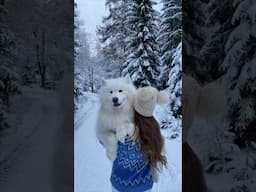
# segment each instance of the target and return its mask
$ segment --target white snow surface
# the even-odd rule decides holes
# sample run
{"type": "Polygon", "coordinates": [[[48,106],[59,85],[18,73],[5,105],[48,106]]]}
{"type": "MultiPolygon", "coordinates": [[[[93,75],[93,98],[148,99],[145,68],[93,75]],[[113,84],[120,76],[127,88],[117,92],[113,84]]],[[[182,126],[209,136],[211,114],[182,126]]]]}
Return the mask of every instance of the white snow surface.
{"type": "MultiPolygon", "coordinates": [[[[97,112],[99,108],[99,102],[96,94],[89,93],[85,93],[85,95],[81,98],[79,108],[75,115],[75,192],[111,192],[110,176],[112,163],[106,157],[104,149],[96,139],[95,128],[97,116],[97,112]]],[[[161,131],[165,139],[165,148],[168,161],[168,166],[162,172],[158,183],[154,184],[153,188],[153,192],[181,192],[181,165],[182,159],[181,138],[177,138],[174,140],[167,139],[167,136],[171,134],[169,129],[161,131]]]]}

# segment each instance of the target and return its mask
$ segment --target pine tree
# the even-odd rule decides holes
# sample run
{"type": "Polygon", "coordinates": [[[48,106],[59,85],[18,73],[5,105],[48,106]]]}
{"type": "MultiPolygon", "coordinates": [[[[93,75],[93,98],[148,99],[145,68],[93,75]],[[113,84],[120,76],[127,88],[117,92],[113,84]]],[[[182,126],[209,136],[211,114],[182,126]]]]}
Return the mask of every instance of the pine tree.
{"type": "Polygon", "coordinates": [[[89,33],[87,33],[86,29],[79,15],[77,8],[75,6],[75,69],[74,84],[75,106],[76,110],[77,108],[78,101],[80,97],[81,96],[82,96],[84,91],[88,91],[95,92],[99,87],[102,78],[105,74],[102,73],[102,70],[105,70],[106,67],[103,59],[100,51],[99,53],[97,49],[97,54],[93,57],[90,52],[89,33]]]}
{"type": "Polygon", "coordinates": [[[127,30],[125,24],[125,15],[127,8],[127,0],[107,0],[106,3],[106,7],[107,7],[109,11],[109,15],[108,16],[103,18],[103,22],[102,24],[98,29],[97,33],[99,37],[100,42],[102,43],[101,50],[102,55],[105,57],[108,62],[110,67],[112,70],[113,76],[120,76],[121,70],[120,71],[121,65],[125,61],[124,57],[125,45],[125,41],[124,41],[127,34],[127,30]]]}
{"type": "Polygon", "coordinates": [[[190,1],[184,0],[183,3],[183,61],[185,64],[183,68],[185,72],[190,74],[198,81],[203,84],[210,82],[218,78],[224,74],[219,68],[225,56],[225,52],[219,50],[224,50],[225,43],[232,28],[231,21],[231,16],[234,10],[232,6],[233,0],[220,1],[218,0],[209,0],[205,1],[201,0],[190,1]]]}
{"type": "Polygon", "coordinates": [[[182,43],[183,49],[182,47],[183,52],[182,54],[184,66],[183,67],[183,71],[188,74],[192,76],[199,81],[205,81],[204,75],[207,74],[205,68],[207,64],[203,62],[199,54],[202,47],[205,43],[205,34],[203,30],[205,26],[205,22],[206,16],[203,9],[203,3],[199,0],[193,0],[195,1],[187,0],[182,0],[182,24],[183,32],[182,43]]]}
{"type": "MultiPolygon", "coordinates": [[[[13,67],[13,63],[15,62],[16,56],[15,54],[16,50],[16,46],[14,40],[14,36],[10,29],[9,28],[6,21],[7,15],[7,10],[5,6],[5,1],[1,1],[0,4],[0,62],[1,60],[0,69],[0,138],[6,134],[7,134],[7,129],[9,126],[7,119],[8,107],[11,105],[10,100],[11,102],[11,97],[18,92],[18,81],[19,77],[17,71],[17,69],[13,67]]],[[[0,172],[2,171],[1,169],[0,172]]]]}
{"type": "MultiPolygon", "coordinates": [[[[180,42],[175,50],[175,51],[172,57],[172,61],[171,66],[172,66],[169,72],[169,76],[167,84],[169,85],[170,99],[171,101],[170,105],[171,111],[170,109],[171,114],[170,115],[172,119],[173,117],[177,122],[177,127],[181,128],[181,124],[182,110],[181,100],[182,92],[182,82],[181,78],[182,74],[182,43],[180,42]]],[[[171,118],[171,121],[168,122],[172,123],[173,121],[171,118]]]]}
{"type": "Polygon", "coordinates": [[[202,11],[208,13],[205,17],[204,27],[205,25],[204,34],[204,38],[206,40],[200,51],[199,55],[204,65],[204,70],[205,75],[202,74],[201,76],[204,82],[208,82],[216,79],[223,75],[223,72],[219,68],[225,57],[225,52],[219,50],[224,50],[225,43],[227,40],[229,34],[233,27],[231,24],[232,14],[234,10],[233,5],[232,7],[233,0],[220,1],[216,0],[210,0],[207,4],[203,4],[202,11]]]}
{"type": "Polygon", "coordinates": [[[232,129],[237,134],[238,143],[243,144],[247,141],[256,140],[251,133],[254,132],[256,120],[256,101],[255,97],[256,93],[256,54],[256,13],[255,15],[256,2],[249,0],[236,0],[233,4],[235,10],[233,14],[231,23],[234,29],[230,32],[224,48],[225,53],[225,57],[221,66],[221,69],[225,71],[225,81],[229,86],[230,89],[229,94],[230,114],[231,119],[230,120],[232,129]]]}
{"type": "Polygon", "coordinates": [[[173,55],[176,50],[176,49],[181,41],[181,32],[182,34],[181,23],[182,16],[181,7],[181,0],[164,0],[162,1],[163,5],[162,14],[161,16],[162,20],[160,24],[159,36],[158,40],[160,45],[161,51],[161,64],[163,68],[163,72],[161,75],[161,79],[163,84],[163,88],[165,88],[169,85],[167,85],[169,73],[172,67],[174,67],[175,66],[171,66],[173,55]]]}
{"type": "Polygon", "coordinates": [[[156,2],[149,0],[131,0],[128,4],[128,8],[126,17],[127,19],[125,23],[129,29],[127,38],[126,39],[126,44],[125,57],[126,61],[122,67],[122,75],[130,74],[131,77],[136,87],[151,85],[157,87],[158,85],[159,67],[160,63],[159,58],[159,48],[156,39],[156,35],[157,27],[156,23],[158,19],[158,14],[152,7],[156,2]]]}
{"type": "Polygon", "coordinates": [[[7,15],[7,11],[4,4],[4,0],[0,5],[0,58],[1,62],[0,69],[0,105],[3,101],[3,103],[8,104],[11,94],[16,91],[17,86],[17,82],[18,78],[17,69],[13,67],[13,63],[15,62],[15,52],[16,52],[15,48],[16,48],[14,40],[14,36],[10,29],[9,28],[6,22],[7,15]]]}
{"type": "MultiPolygon", "coordinates": [[[[81,70],[81,62],[79,62],[81,57],[80,53],[82,52],[80,51],[82,46],[80,42],[80,38],[82,38],[86,40],[86,36],[81,35],[81,28],[80,30],[81,25],[80,21],[78,18],[79,15],[78,14],[77,4],[75,2],[74,17],[74,34],[74,57],[75,64],[74,82],[74,108],[76,111],[79,98],[82,94],[83,80],[80,70],[81,70]]],[[[87,53],[88,52],[84,53],[87,54],[87,53]]]]}

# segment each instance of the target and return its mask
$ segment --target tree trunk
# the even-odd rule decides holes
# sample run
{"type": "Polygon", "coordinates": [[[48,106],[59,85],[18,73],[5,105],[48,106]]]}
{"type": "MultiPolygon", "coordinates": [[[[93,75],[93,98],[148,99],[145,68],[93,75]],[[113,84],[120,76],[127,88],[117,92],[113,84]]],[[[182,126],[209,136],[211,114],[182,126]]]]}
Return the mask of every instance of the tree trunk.
{"type": "Polygon", "coordinates": [[[40,72],[41,78],[41,87],[45,88],[43,87],[45,87],[45,82],[46,70],[45,55],[45,30],[43,30],[42,33],[42,41],[41,56],[41,74],[40,72]]]}
{"type": "Polygon", "coordinates": [[[92,88],[92,92],[94,92],[94,72],[92,67],[91,71],[92,75],[91,73],[91,78],[92,86],[91,84],[92,88]]]}
{"type": "Polygon", "coordinates": [[[36,43],[36,62],[38,67],[40,78],[41,76],[41,68],[40,55],[39,53],[40,47],[39,43],[36,43]]]}
{"type": "Polygon", "coordinates": [[[93,85],[94,87],[93,82],[93,68],[91,67],[89,67],[89,87],[91,92],[95,91],[94,90],[93,85]]]}
{"type": "Polygon", "coordinates": [[[35,46],[36,52],[36,62],[38,69],[41,81],[41,87],[45,88],[45,78],[46,72],[45,55],[45,30],[42,30],[41,38],[41,40],[39,36],[38,37],[39,29],[38,31],[38,26],[36,25],[33,30],[33,34],[36,42],[35,46]],[[40,39],[41,41],[41,43],[40,44],[40,39]]]}

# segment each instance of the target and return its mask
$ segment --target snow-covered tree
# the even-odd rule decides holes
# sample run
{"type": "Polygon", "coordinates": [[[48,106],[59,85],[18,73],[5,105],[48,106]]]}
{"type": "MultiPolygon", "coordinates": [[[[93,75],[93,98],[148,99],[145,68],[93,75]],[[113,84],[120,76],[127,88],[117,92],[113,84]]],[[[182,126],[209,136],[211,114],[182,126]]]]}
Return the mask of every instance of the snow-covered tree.
{"type": "Polygon", "coordinates": [[[69,27],[73,25],[73,12],[70,11],[70,6],[72,2],[62,3],[64,2],[59,0],[45,1],[37,1],[33,0],[31,1],[21,0],[17,2],[12,0],[5,1],[8,11],[8,15],[7,19],[9,28],[14,32],[15,32],[17,52],[17,58],[19,65],[18,69],[23,69],[18,73],[22,75],[22,81],[27,85],[31,83],[35,83],[41,85],[45,88],[49,88],[62,78],[64,69],[64,62],[71,66],[73,62],[73,54],[70,50],[74,47],[73,40],[73,28],[69,27]],[[62,8],[59,8],[60,4],[62,8]]]}
{"type": "Polygon", "coordinates": [[[15,91],[18,78],[17,69],[13,64],[15,61],[15,57],[16,47],[13,34],[9,28],[6,22],[7,16],[7,11],[4,4],[4,0],[0,5],[0,58],[1,62],[0,69],[0,104],[3,102],[8,103],[10,97],[13,92],[15,91]]]}
{"type": "Polygon", "coordinates": [[[82,20],[76,7],[75,8],[75,69],[74,86],[75,104],[75,108],[77,103],[80,96],[83,95],[83,92],[86,91],[96,92],[102,82],[103,77],[107,77],[102,71],[108,67],[103,59],[102,52],[98,50],[98,46],[96,46],[96,54],[94,57],[90,52],[90,48],[91,46],[89,40],[90,34],[87,32],[82,20]]]}
{"type": "MultiPolygon", "coordinates": [[[[213,173],[223,181],[229,178],[233,178],[223,191],[253,191],[255,182],[253,181],[254,175],[250,173],[255,170],[255,166],[250,166],[255,163],[255,158],[250,155],[251,149],[255,141],[255,128],[256,122],[255,117],[256,101],[255,97],[256,93],[256,64],[256,54],[255,24],[256,20],[255,15],[256,2],[249,0],[227,0],[223,1],[215,0],[183,0],[183,70],[193,76],[202,84],[209,82],[220,77],[221,83],[226,84],[227,91],[224,93],[229,97],[228,102],[229,116],[221,120],[220,117],[207,117],[195,119],[192,131],[190,137],[194,142],[190,142],[200,158],[205,169],[209,173],[205,175],[208,181],[207,175],[213,173]],[[247,147],[241,150],[240,146],[247,147]],[[202,129],[202,127],[207,127],[207,129],[202,129]]],[[[218,186],[214,189],[209,187],[209,189],[218,191],[218,186]]]]}
{"type": "Polygon", "coordinates": [[[128,34],[126,40],[125,57],[126,61],[122,67],[122,75],[130,74],[131,77],[134,83],[137,87],[141,86],[152,85],[157,87],[158,83],[160,61],[159,60],[159,48],[156,39],[157,26],[156,23],[158,19],[158,12],[153,9],[154,1],[150,0],[131,0],[128,4],[128,8],[126,16],[126,21],[125,23],[128,29],[128,34]]]}
{"type": "Polygon", "coordinates": [[[6,25],[4,22],[5,11],[6,11],[4,7],[4,3],[1,3],[0,6],[0,48],[0,56],[1,62],[0,69],[1,73],[0,80],[0,89],[1,93],[0,98],[0,109],[1,107],[0,116],[0,134],[2,134],[4,129],[7,128],[7,125],[5,125],[6,121],[5,112],[3,109],[3,107],[5,95],[3,91],[4,91],[6,84],[4,81],[3,75],[6,76],[7,74],[7,69],[5,71],[4,69],[7,68],[8,63],[7,64],[8,55],[5,55],[10,53],[9,48],[8,50],[9,45],[8,40],[6,43],[7,34],[7,30],[8,30],[6,25]],[[4,72],[2,71],[4,70],[4,72]]]}
{"type": "Polygon", "coordinates": [[[225,57],[221,66],[221,69],[225,71],[224,81],[229,85],[229,99],[231,120],[231,126],[237,135],[238,139],[242,139],[243,142],[247,140],[252,140],[256,139],[250,136],[250,132],[255,128],[256,106],[256,101],[255,97],[256,91],[256,25],[256,14],[255,10],[256,6],[256,2],[249,0],[237,0],[232,3],[235,9],[232,19],[233,30],[229,34],[228,38],[225,44],[225,57]]]}
{"type": "Polygon", "coordinates": [[[208,13],[205,16],[204,28],[202,28],[204,35],[204,39],[206,40],[199,53],[199,57],[201,58],[202,62],[201,67],[202,71],[200,75],[203,82],[208,82],[218,78],[223,74],[219,68],[224,59],[225,55],[224,51],[219,51],[224,49],[225,43],[227,40],[229,34],[233,27],[231,23],[232,16],[234,9],[232,5],[233,0],[220,1],[215,0],[211,0],[206,3],[208,4],[204,3],[201,8],[204,13],[208,13]]]}
{"type": "Polygon", "coordinates": [[[170,105],[171,107],[171,115],[180,121],[180,126],[181,124],[181,96],[182,92],[181,88],[182,84],[181,78],[182,66],[182,43],[180,42],[175,50],[175,51],[172,57],[172,61],[171,65],[172,67],[169,72],[169,78],[168,82],[171,101],[170,105]]]}
{"type": "Polygon", "coordinates": [[[204,81],[204,75],[206,74],[205,69],[206,63],[203,63],[199,53],[201,49],[205,42],[205,34],[203,30],[205,23],[206,16],[202,7],[204,3],[199,0],[182,0],[182,27],[183,31],[182,38],[183,53],[182,54],[184,66],[183,67],[183,71],[197,79],[199,81],[204,81]]]}
{"type": "Polygon", "coordinates": [[[181,0],[162,0],[163,5],[161,19],[160,28],[159,32],[158,39],[160,45],[161,55],[161,64],[163,68],[163,72],[161,75],[162,84],[163,88],[165,88],[169,85],[167,85],[169,73],[172,67],[174,67],[175,66],[171,66],[172,61],[174,52],[175,52],[178,45],[181,41],[181,32],[182,34],[181,23],[182,16],[181,7],[181,0]]]}
{"type": "Polygon", "coordinates": [[[168,82],[167,82],[169,86],[167,90],[168,90],[170,97],[170,104],[164,108],[165,112],[163,113],[165,114],[162,120],[162,128],[170,128],[175,132],[181,132],[182,111],[181,97],[182,91],[182,82],[181,78],[182,66],[182,43],[180,42],[176,48],[172,56],[171,66],[174,66],[170,69],[169,73],[168,82]]]}
{"type": "Polygon", "coordinates": [[[125,24],[125,16],[127,8],[127,0],[107,0],[106,2],[106,6],[109,11],[109,15],[108,16],[103,18],[103,22],[102,24],[98,29],[97,33],[99,37],[99,39],[101,43],[101,49],[99,50],[108,62],[109,67],[110,69],[111,67],[113,76],[120,76],[121,72],[121,65],[125,60],[124,56],[125,46],[125,41],[124,41],[127,34],[127,30],[125,24]]]}
{"type": "Polygon", "coordinates": [[[75,30],[74,33],[75,33],[74,37],[75,45],[74,50],[75,56],[74,79],[74,101],[75,109],[77,109],[77,103],[79,99],[80,96],[82,96],[82,91],[88,87],[88,86],[85,79],[86,75],[87,75],[85,70],[86,62],[90,62],[90,55],[88,45],[87,33],[86,33],[84,28],[83,27],[82,22],[79,17],[78,8],[77,10],[77,6],[75,3],[75,11],[74,26],[75,30]]]}
{"type": "Polygon", "coordinates": [[[176,128],[181,128],[181,75],[182,71],[181,66],[181,49],[182,51],[181,34],[182,31],[181,26],[181,21],[182,17],[181,8],[181,0],[162,0],[163,5],[161,17],[160,28],[158,35],[158,41],[160,46],[161,56],[160,58],[162,71],[160,76],[161,82],[161,88],[164,89],[168,88],[170,94],[171,102],[166,113],[167,115],[165,122],[167,127],[176,128]]]}

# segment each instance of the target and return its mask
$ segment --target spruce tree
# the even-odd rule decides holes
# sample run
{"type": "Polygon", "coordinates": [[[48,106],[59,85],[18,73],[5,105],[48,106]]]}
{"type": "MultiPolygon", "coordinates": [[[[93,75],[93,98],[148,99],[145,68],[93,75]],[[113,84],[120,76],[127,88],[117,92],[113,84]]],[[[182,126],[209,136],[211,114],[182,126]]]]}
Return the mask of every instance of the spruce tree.
{"type": "Polygon", "coordinates": [[[125,41],[124,41],[127,34],[127,30],[125,24],[125,15],[127,8],[127,0],[107,0],[106,3],[106,7],[107,7],[109,11],[109,15],[108,16],[103,18],[103,22],[101,26],[98,28],[97,33],[99,37],[100,42],[102,43],[101,48],[101,53],[105,58],[108,62],[109,68],[111,68],[114,77],[115,76],[120,76],[121,72],[121,65],[125,60],[124,56],[125,46],[125,41]]]}
{"type": "MultiPolygon", "coordinates": [[[[0,4],[0,62],[1,60],[0,69],[0,140],[9,133],[7,128],[9,128],[8,118],[7,120],[9,110],[8,110],[11,105],[12,96],[18,92],[18,82],[19,76],[17,72],[18,71],[13,64],[16,58],[15,51],[16,53],[16,47],[14,39],[14,35],[8,26],[6,21],[8,12],[5,6],[5,1],[1,1],[0,4]]],[[[0,151],[3,151],[2,147],[0,151]]],[[[2,155],[0,160],[2,160],[2,155]]],[[[0,174],[2,171],[0,169],[0,174]]]]}
{"type": "Polygon", "coordinates": [[[216,79],[223,75],[223,72],[219,68],[225,57],[224,47],[230,32],[233,27],[231,23],[232,16],[234,9],[232,5],[233,0],[220,1],[216,0],[211,0],[206,4],[202,4],[204,5],[202,10],[208,14],[205,15],[205,19],[204,26],[205,26],[204,33],[204,38],[206,40],[200,51],[199,57],[201,58],[204,67],[205,75],[202,74],[201,77],[203,77],[203,82],[208,82],[216,79]]]}
{"type": "MultiPolygon", "coordinates": [[[[182,92],[182,43],[180,42],[176,48],[172,56],[172,59],[171,66],[169,73],[168,82],[167,82],[170,95],[170,101],[171,99],[170,106],[170,118],[174,118],[176,121],[176,128],[181,128],[182,108],[181,100],[182,92]]],[[[170,119],[169,123],[173,124],[173,119],[170,119]]]]}
{"type": "Polygon", "coordinates": [[[18,78],[19,78],[17,68],[14,68],[13,64],[15,61],[15,57],[16,47],[14,39],[14,35],[9,28],[6,21],[7,17],[7,11],[4,4],[4,0],[0,5],[0,59],[1,63],[0,68],[0,106],[2,103],[7,105],[9,102],[10,97],[13,92],[15,92],[18,78]]]}
{"type": "MultiPolygon", "coordinates": [[[[78,107],[78,102],[79,98],[82,94],[82,89],[84,82],[84,80],[81,74],[81,70],[82,66],[81,61],[81,55],[82,51],[81,50],[83,47],[84,45],[86,48],[87,44],[81,45],[86,42],[87,38],[85,32],[84,34],[82,29],[81,31],[81,22],[78,17],[79,15],[77,7],[77,4],[75,4],[75,8],[74,13],[75,17],[74,18],[74,42],[75,47],[74,48],[74,59],[75,63],[74,74],[74,109],[76,110],[78,107]],[[81,43],[81,39],[86,40],[81,43]]],[[[86,50],[85,54],[87,55],[90,53],[86,50]]]]}
{"type": "Polygon", "coordinates": [[[181,41],[181,32],[182,34],[181,23],[182,16],[181,7],[181,0],[164,0],[162,1],[163,5],[161,19],[160,28],[159,32],[158,39],[160,45],[161,55],[161,64],[163,68],[163,72],[161,75],[162,84],[163,88],[164,88],[168,87],[167,83],[168,81],[170,70],[175,66],[172,66],[173,55],[176,51],[176,49],[181,41]]]}
{"type": "Polygon", "coordinates": [[[203,62],[199,53],[201,49],[205,42],[205,34],[203,30],[205,26],[205,21],[206,17],[205,13],[203,9],[203,3],[199,0],[182,0],[182,26],[183,30],[182,45],[183,46],[182,51],[183,63],[184,63],[183,67],[183,71],[188,74],[192,76],[199,81],[205,81],[205,77],[206,72],[205,67],[207,64],[203,62]]]}
{"type": "Polygon", "coordinates": [[[128,28],[128,35],[126,39],[126,44],[125,57],[126,61],[122,68],[122,74],[124,75],[129,74],[137,87],[143,86],[150,85],[157,87],[158,86],[159,70],[160,63],[159,58],[159,48],[156,39],[158,12],[153,9],[154,1],[148,0],[131,0],[128,4],[128,8],[126,18],[126,24],[128,28]]]}
{"type": "Polygon", "coordinates": [[[253,133],[255,128],[256,118],[256,101],[255,97],[256,93],[256,53],[256,16],[255,12],[256,2],[248,0],[236,0],[233,4],[235,10],[233,14],[231,23],[233,28],[229,35],[224,47],[225,55],[221,68],[225,73],[224,80],[229,86],[230,91],[229,92],[230,116],[231,117],[230,121],[231,127],[236,134],[238,144],[244,144],[248,141],[251,141],[256,139],[253,133]]]}

